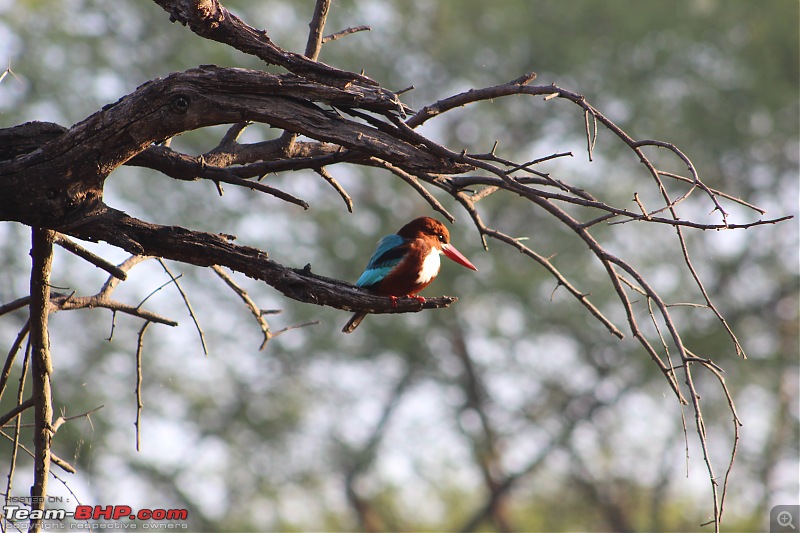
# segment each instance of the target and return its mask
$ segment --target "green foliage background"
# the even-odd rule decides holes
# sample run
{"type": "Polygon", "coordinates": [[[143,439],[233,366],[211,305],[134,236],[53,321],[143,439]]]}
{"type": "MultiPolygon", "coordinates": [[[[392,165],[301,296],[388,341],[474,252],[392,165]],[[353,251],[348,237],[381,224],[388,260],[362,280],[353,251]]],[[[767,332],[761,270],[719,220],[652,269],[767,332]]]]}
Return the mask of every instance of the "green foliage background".
{"type": "MultiPolygon", "coordinates": [[[[344,491],[347,476],[357,474],[353,486],[391,530],[459,530],[485,502],[486,490],[478,464],[489,456],[499,474],[532,468],[516,485],[504,510],[515,528],[526,531],[639,529],[665,531],[696,531],[711,511],[710,489],[693,429],[684,442],[680,411],[663,378],[635,341],[616,341],[536,265],[496,243],[485,253],[465,214],[449,203],[459,218],[452,240],[481,270],[476,274],[448,264],[427,294],[457,294],[461,300],[451,309],[410,315],[369,317],[351,337],[338,334],[347,314],[288,301],[266,286],[239,279],[261,307],[285,310],[269,321],[277,329],[315,319],[321,324],[284,333],[259,352],[260,332],[238,301],[211,272],[175,264],[210,343],[206,358],[177,292],[166,288],[148,301],[147,307],[180,320],[180,328],[151,327],[145,339],[142,452],[134,451],[136,320],[118,315],[112,342],[107,342],[112,320],[106,311],[60,313],[51,318],[56,405],[73,415],[104,404],[89,422],[71,422],[59,431],[54,450],[80,468],[68,485],[84,503],[188,508],[194,530],[347,530],[360,528],[344,491]],[[465,394],[465,375],[456,348],[463,339],[485,387],[482,407],[494,430],[491,444],[465,394]],[[404,392],[374,447],[368,443],[394,390],[407,380],[404,392]]],[[[493,85],[536,70],[539,84],[555,83],[580,93],[634,137],[672,141],[691,157],[707,183],[765,208],[771,216],[798,213],[798,122],[798,3],[792,0],[652,0],[334,1],[327,31],[367,23],[373,30],[325,45],[320,60],[340,68],[360,71],[396,90],[415,85],[403,100],[415,108],[468,88],[493,85]]],[[[796,221],[738,232],[689,233],[689,245],[703,280],[750,356],[741,362],[717,322],[703,310],[675,310],[686,344],[722,365],[744,424],[723,525],[730,531],[763,531],[771,505],[798,502],[798,225],[796,221]]],[[[152,78],[206,63],[264,69],[256,59],[194,36],[153,3],[127,0],[0,0],[0,47],[20,81],[7,76],[0,85],[0,128],[35,119],[71,125],[152,78]]],[[[331,168],[357,205],[350,216],[335,192],[311,172],[271,176],[270,183],[310,201],[310,211],[229,187],[221,198],[211,184],[178,182],[142,169],[120,169],[107,180],[106,202],[147,220],[233,234],[286,265],[312,264],[315,273],[355,280],[378,238],[430,208],[385,171],[331,168]]],[[[575,157],[546,165],[553,175],[625,204],[636,190],[646,201],[655,194],[632,156],[601,130],[594,163],[586,162],[583,117],[567,104],[516,97],[453,111],[423,131],[451,146],[486,152],[497,139],[501,156],[523,161],[570,149],[575,157]]],[[[547,256],[621,326],[626,322],[603,272],[575,238],[543,213],[521,202],[491,197],[480,207],[486,220],[547,256]]],[[[676,258],[677,242],[671,229],[629,225],[598,229],[597,236],[644,271],[669,301],[700,301],[676,258]]],[[[224,4],[286,49],[303,50],[313,1],[230,1],[224,4]]],[[[0,303],[27,294],[29,231],[5,222],[0,225],[0,303]]],[[[700,379],[715,467],[722,474],[730,453],[730,414],[717,386],[700,379]]],[[[62,252],[56,255],[54,285],[94,293],[105,275],[62,252]]],[[[116,296],[135,304],[167,279],[156,263],[138,266],[116,296]]],[[[178,137],[173,146],[198,154],[215,147],[224,127],[178,137]]],[[[27,317],[22,313],[0,319],[0,346],[9,347],[27,317]]],[[[12,494],[27,494],[29,465],[21,458],[12,494]]],[[[241,140],[250,142],[278,135],[267,127],[251,126],[241,140]]],[[[686,212],[702,220],[713,206],[697,201],[686,212]]],[[[98,252],[117,262],[126,257],[119,251],[96,245],[98,252]]],[[[752,221],[753,215],[726,203],[734,218],[752,221]]],[[[0,412],[11,408],[6,394],[0,412]]]]}

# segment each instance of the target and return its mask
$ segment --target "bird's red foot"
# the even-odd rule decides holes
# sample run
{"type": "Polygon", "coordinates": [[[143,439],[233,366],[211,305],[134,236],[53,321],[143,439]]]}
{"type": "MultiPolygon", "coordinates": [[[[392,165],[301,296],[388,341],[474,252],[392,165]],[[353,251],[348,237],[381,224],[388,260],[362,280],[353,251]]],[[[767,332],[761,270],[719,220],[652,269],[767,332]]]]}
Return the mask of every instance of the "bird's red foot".
{"type": "Polygon", "coordinates": [[[425,297],[414,295],[408,295],[409,298],[413,298],[417,300],[419,303],[424,304],[426,301],[425,297]]]}
{"type": "Polygon", "coordinates": [[[392,307],[395,308],[397,307],[397,297],[395,296],[390,296],[390,297],[392,301],[392,307]]]}

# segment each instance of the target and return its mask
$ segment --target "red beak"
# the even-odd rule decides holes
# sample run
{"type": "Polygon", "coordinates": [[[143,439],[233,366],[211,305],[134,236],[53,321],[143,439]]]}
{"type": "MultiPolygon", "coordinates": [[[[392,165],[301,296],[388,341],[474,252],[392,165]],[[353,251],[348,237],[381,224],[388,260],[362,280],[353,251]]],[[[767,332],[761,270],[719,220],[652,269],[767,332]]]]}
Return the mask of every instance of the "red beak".
{"type": "Polygon", "coordinates": [[[442,244],[442,250],[445,256],[454,261],[470,269],[477,271],[477,268],[462,254],[451,244],[442,244]]]}

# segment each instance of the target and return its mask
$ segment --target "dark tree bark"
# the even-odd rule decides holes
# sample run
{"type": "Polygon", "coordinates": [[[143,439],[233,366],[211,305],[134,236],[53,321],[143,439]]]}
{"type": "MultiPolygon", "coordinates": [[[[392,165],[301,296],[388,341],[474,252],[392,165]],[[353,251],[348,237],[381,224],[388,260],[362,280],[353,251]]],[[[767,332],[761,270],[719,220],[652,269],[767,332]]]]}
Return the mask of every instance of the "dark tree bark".
{"type": "MultiPolygon", "coordinates": [[[[327,144],[335,143],[337,151],[327,150],[330,160],[368,161],[375,156],[413,172],[445,174],[461,172],[469,166],[438,158],[423,146],[417,146],[378,129],[344,118],[332,111],[322,110],[317,103],[389,114],[403,112],[404,108],[368,87],[342,89],[318,84],[290,74],[277,76],[261,72],[207,66],[148,82],[131,94],[110,105],[67,130],[55,124],[31,123],[1,131],[6,144],[0,166],[0,220],[11,220],[35,227],[46,227],[87,241],[104,241],[138,255],[150,255],[201,266],[223,265],[269,283],[293,299],[351,310],[365,308],[373,312],[399,312],[446,306],[455,298],[432,299],[421,306],[415,299],[399,300],[397,304],[353,289],[351,285],[311,274],[310,269],[288,269],[269,260],[264,252],[234,244],[225,237],[172,226],[161,226],[136,219],[103,203],[103,186],[111,171],[138,156],[132,163],[159,168],[179,176],[187,176],[186,159],[154,143],[183,132],[212,125],[256,121],[321,140],[316,153],[325,154],[327,144]]],[[[197,163],[213,180],[259,184],[236,176],[236,171],[197,163]]],[[[309,166],[320,167],[323,162],[308,161],[309,166]]],[[[251,154],[251,158],[261,161],[262,154],[251,154]]]]}

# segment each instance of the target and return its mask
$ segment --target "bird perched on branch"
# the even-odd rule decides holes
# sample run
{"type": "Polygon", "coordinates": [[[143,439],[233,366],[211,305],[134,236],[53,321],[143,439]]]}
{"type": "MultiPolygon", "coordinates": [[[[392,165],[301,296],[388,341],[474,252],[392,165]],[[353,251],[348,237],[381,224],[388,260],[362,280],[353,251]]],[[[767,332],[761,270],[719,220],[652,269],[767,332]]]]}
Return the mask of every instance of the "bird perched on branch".
{"type": "MultiPolygon", "coordinates": [[[[397,233],[383,237],[379,242],[376,249],[356,284],[374,294],[393,298],[405,296],[414,297],[424,303],[425,299],[420,296],[415,296],[435,279],[440,270],[440,253],[466,267],[477,271],[476,267],[451,244],[448,230],[440,221],[427,217],[420,217],[403,226],[397,233]]],[[[341,331],[351,334],[368,313],[356,312],[341,331]]]]}

